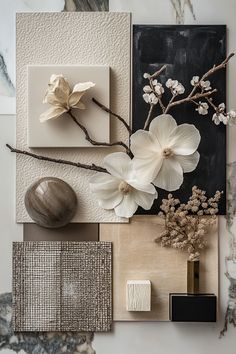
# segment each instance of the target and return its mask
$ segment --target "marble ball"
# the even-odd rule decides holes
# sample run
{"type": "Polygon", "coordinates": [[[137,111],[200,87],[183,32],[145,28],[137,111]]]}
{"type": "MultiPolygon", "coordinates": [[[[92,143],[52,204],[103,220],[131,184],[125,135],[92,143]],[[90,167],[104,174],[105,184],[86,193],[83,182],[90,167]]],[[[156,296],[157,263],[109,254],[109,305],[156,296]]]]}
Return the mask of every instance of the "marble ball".
{"type": "Polygon", "coordinates": [[[33,183],[28,189],[25,195],[25,206],[27,211],[29,215],[35,223],[43,227],[50,228],[59,228],[64,226],[68,224],[76,213],[77,205],[77,198],[76,194],[72,188],[67,183],[62,180],[58,178],[52,177],[44,177],[33,183]]]}

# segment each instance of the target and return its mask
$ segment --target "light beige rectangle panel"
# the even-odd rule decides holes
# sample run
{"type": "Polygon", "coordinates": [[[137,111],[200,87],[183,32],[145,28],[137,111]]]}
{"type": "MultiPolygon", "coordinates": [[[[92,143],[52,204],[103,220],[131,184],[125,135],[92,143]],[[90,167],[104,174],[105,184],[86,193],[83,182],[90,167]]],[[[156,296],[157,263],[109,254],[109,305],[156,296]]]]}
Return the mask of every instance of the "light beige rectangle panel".
{"type": "MultiPolygon", "coordinates": [[[[110,99],[111,109],[125,118],[129,123],[130,111],[130,71],[131,19],[129,13],[81,12],[73,13],[19,13],[16,17],[16,41],[17,51],[16,55],[17,67],[17,147],[28,150],[27,141],[27,65],[106,65],[110,67],[110,99]]],[[[73,167],[35,160],[25,156],[17,156],[16,205],[16,216],[17,222],[31,222],[24,206],[24,197],[26,190],[32,182],[43,176],[53,176],[61,178],[70,184],[77,193],[78,201],[78,210],[72,222],[126,222],[127,220],[116,217],[113,211],[106,211],[100,208],[89,192],[89,179],[97,172],[91,172],[73,167]]],[[[107,148],[82,148],[54,149],[32,149],[33,152],[53,157],[82,162],[87,164],[91,163],[102,164],[103,157],[114,150],[107,148]]],[[[122,140],[128,143],[128,133],[118,120],[111,118],[111,141],[122,140]]]]}
{"type": "MultiPolygon", "coordinates": [[[[113,319],[116,321],[169,321],[169,293],[186,293],[187,254],[177,250],[162,247],[154,242],[163,230],[164,226],[163,219],[155,216],[139,216],[131,218],[130,224],[100,224],[100,241],[111,241],[113,244],[113,319]],[[140,280],[147,279],[151,281],[151,312],[128,312],[126,309],[126,284],[129,279],[136,280],[140,280]]],[[[202,254],[200,262],[200,292],[205,293],[213,293],[218,296],[218,218],[214,226],[207,237],[208,243],[208,247],[202,254]]]]}

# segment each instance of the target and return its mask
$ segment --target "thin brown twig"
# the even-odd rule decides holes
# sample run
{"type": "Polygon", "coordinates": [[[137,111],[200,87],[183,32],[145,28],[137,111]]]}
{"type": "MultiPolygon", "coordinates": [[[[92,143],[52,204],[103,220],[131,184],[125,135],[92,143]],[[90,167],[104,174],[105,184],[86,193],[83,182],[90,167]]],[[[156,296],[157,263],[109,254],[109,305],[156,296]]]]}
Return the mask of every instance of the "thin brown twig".
{"type": "Polygon", "coordinates": [[[188,102],[195,100],[197,100],[201,98],[205,98],[210,96],[216,92],[217,92],[217,89],[213,89],[213,90],[207,92],[201,93],[196,93],[196,94],[192,96],[188,96],[182,99],[175,101],[170,104],[169,103],[168,111],[167,108],[165,112],[166,114],[169,110],[171,108],[177,105],[179,105],[183,103],[188,102]]]}
{"type": "Polygon", "coordinates": [[[146,130],[149,126],[151,118],[151,116],[154,106],[154,104],[150,104],[150,106],[147,118],[145,122],[144,127],[143,129],[146,130]]]}
{"type": "Polygon", "coordinates": [[[94,98],[92,98],[92,101],[104,111],[110,114],[115,117],[120,121],[122,122],[122,123],[125,127],[129,133],[130,136],[132,133],[132,131],[130,127],[124,119],[119,115],[115,113],[108,108],[102,104],[97,100],[94,98]]]}
{"type": "Polygon", "coordinates": [[[108,173],[108,171],[104,168],[100,166],[93,164],[90,165],[77,162],[70,161],[62,159],[58,159],[40,155],[23,150],[17,149],[8,144],[6,144],[6,146],[10,151],[14,153],[28,156],[38,160],[52,162],[54,163],[68,165],[73,166],[79,168],[85,169],[93,171],[108,173]]]}
{"type": "Polygon", "coordinates": [[[163,65],[162,67],[149,77],[151,78],[149,79],[153,79],[157,77],[166,69],[167,65],[163,65]]]}
{"type": "Polygon", "coordinates": [[[85,126],[77,120],[75,116],[73,115],[71,111],[66,112],[69,114],[72,119],[79,127],[84,133],[85,135],[85,139],[93,145],[96,146],[105,146],[109,147],[116,146],[121,146],[124,148],[125,148],[127,154],[130,155],[131,155],[130,149],[129,148],[124,142],[120,141],[112,143],[102,142],[96,141],[91,138],[85,126]]]}

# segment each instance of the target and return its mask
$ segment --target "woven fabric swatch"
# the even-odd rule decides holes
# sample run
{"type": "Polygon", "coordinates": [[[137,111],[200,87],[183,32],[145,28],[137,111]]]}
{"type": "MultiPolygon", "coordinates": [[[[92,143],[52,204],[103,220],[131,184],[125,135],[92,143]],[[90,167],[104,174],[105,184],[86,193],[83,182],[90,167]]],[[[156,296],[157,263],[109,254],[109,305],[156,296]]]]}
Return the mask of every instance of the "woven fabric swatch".
{"type": "Polygon", "coordinates": [[[13,242],[13,327],[15,331],[107,331],[111,330],[112,314],[112,251],[110,242],[13,242]]]}

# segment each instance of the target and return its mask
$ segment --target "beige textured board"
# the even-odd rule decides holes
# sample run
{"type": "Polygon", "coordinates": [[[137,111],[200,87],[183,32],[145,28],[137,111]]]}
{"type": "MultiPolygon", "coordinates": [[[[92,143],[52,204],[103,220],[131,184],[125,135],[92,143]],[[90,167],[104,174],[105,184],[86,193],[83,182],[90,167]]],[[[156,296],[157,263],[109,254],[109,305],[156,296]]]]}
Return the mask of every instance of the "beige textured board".
{"type": "Polygon", "coordinates": [[[48,84],[50,78],[52,74],[62,75],[67,79],[72,90],[77,83],[91,81],[96,85],[92,88],[83,96],[82,102],[87,106],[85,110],[74,109],[73,114],[88,130],[94,140],[109,142],[110,136],[109,115],[92,102],[92,96],[109,108],[109,94],[110,90],[109,85],[109,67],[105,66],[101,66],[69,65],[65,66],[57,65],[50,66],[44,65],[30,65],[28,68],[28,133],[28,147],[92,147],[97,148],[90,144],[85,138],[83,131],[78,127],[74,123],[66,113],[57,119],[42,123],[40,122],[39,118],[41,114],[52,106],[48,104],[43,104],[43,100],[48,84]]]}
{"type": "MultiPolygon", "coordinates": [[[[129,121],[130,111],[130,51],[131,21],[129,13],[81,12],[67,13],[20,13],[16,15],[17,77],[17,147],[23,149],[29,149],[27,143],[27,65],[105,65],[110,67],[110,99],[111,109],[119,114],[129,121]]],[[[16,207],[16,216],[17,222],[31,222],[24,206],[24,197],[26,190],[32,182],[43,176],[53,176],[63,179],[73,187],[77,194],[79,206],[73,222],[124,222],[128,221],[117,217],[113,211],[106,211],[100,208],[89,192],[89,179],[97,172],[91,172],[73,167],[34,160],[25,156],[17,156],[16,207]]],[[[113,151],[109,148],[76,148],[58,149],[38,148],[32,152],[43,154],[48,156],[86,163],[102,164],[103,156],[113,151]]],[[[119,140],[128,141],[128,135],[126,130],[117,119],[111,119],[111,141],[119,140]]]]}
{"type": "MultiPolygon", "coordinates": [[[[183,252],[168,248],[164,248],[154,242],[154,240],[162,231],[164,226],[163,219],[155,216],[136,216],[131,219],[130,224],[100,224],[100,241],[111,241],[113,244],[113,319],[116,321],[169,321],[169,293],[173,293],[186,292],[187,255],[183,252]],[[151,281],[151,312],[128,312],[126,309],[126,281],[131,280],[140,280],[147,279],[151,281]]],[[[200,264],[200,292],[218,294],[218,219],[208,236],[208,247],[202,254],[200,264]]]]}

